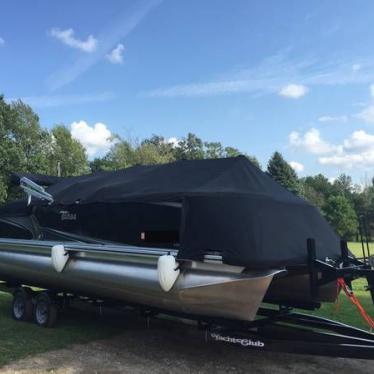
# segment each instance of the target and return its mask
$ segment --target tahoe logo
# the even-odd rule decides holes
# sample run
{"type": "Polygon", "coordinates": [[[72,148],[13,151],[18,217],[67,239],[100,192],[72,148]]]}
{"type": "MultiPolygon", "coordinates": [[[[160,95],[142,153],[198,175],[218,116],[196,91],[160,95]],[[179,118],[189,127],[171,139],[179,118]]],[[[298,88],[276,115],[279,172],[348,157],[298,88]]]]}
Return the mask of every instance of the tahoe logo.
{"type": "Polygon", "coordinates": [[[70,221],[76,221],[77,219],[77,215],[76,213],[72,213],[68,211],[61,211],[59,212],[61,215],[61,221],[69,220],[70,221]]]}

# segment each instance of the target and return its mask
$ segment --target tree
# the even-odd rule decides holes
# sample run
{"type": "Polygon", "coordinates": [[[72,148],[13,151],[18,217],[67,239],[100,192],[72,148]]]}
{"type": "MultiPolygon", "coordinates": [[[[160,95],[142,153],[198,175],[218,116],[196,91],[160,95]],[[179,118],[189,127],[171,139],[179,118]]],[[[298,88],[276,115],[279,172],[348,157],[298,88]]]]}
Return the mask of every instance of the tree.
{"type": "Polygon", "coordinates": [[[228,157],[226,158],[233,157],[237,157],[243,154],[236,148],[232,147],[225,147],[224,151],[225,153],[224,157],[228,157]]]}
{"type": "Polygon", "coordinates": [[[187,137],[183,138],[178,144],[178,145],[175,149],[175,156],[178,161],[184,159],[188,160],[197,159],[204,159],[205,154],[204,153],[204,146],[203,141],[194,134],[188,133],[187,137]]]}
{"type": "Polygon", "coordinates": [[[300,194],[300,185],[297,176],[295,172],[289,164],[285,161],[283,157],[279,152],[275,152],[271,158],[268,163],[267,171],[270,176],[279,183],[290,191],[296,194],[300,194]]]}
{"type": "Polygon", "coordinates": [[[109,151],[106,156],[104,156],[102,165],[105,165],[106,169],[103,170],[115,170],[124,168],[132,166],[136,164],[135,159],[135,152],[134,148],[130,143],[130,142],[126,140],[121,139],[113,145],[109,151]]]}
{"type": "Polygon", "coordinates": [[[322,194],[326,197],[327,197],[334,193],[334,190],[332,185],[326,177],[321,174],[320,174],[313,176],[309,176],[304,179],[303,183],[310,186],[311,187],[317,192],[322,194]]]}
{"type": "Polygon", "coordinates": [[[160,148],[156,145],[152,143],[143,143],[135,149],[134,154],[134,163],[139,165],[156,164],[161,164],[170,162],[174,160],[172,153],[168,152],[160,152],[160,148]]]}
{"type": "Polygon", "coordinates": [[[219,142],[206,142],[204,143],[205,149],[205,158],[210,159],[215,159],[224,157],[225,154],[224,149],[221,143],[219,142]]]}
{"type": "Polygon", "coordinates": [[[48,131],[40,127],[39,118],[33,111],[31,107],[21,101],[17,101],[11,104],[11,109],[15,114],[15,118],[11,128],[13,138],[17,145],[19,160],[18,170],[22,171],[44,173],[48,173],[48,163],[51,141],[51,137],[48,131]]]}
{"type": "Polygon", "coordinates": [[[309,176],[301,180],[303,195],[304,198],[317,207],[322,210],[325,204],[328,197],[335,193],[332,185],[326,177],[320,174],[313,176],[309,176]]]}
{"type": "Polygon", "coordinates": [[[153,148],[160,156],[160,161],[161,163],[174,161],[175,159],[174,151],[174,147],[172,143],[165,140],[166,139],[162,136],[156,135],[152,135],[151,138],[146,139],[141,142],[140,147],[147,146],[152,146],[149,148],[153,148]]]}
{"type": "Polygon", "coordinates": [[[314,187],[308,184],[303,181],[302,184],[302,195],[304,199],[305,199],[313,205],[317,207],[321,210],[323,209],[326,200],[324,194],[315,190],[314,187]]]}
{"type": "Polygon", "coordinates": [[[333,183],[333,187],[335,194],[339,194],[343,195],[348,199],[350,200],[352,195],[353,189],[352,178],[349,176],[345,174],[341,174],[333,183]]]}
{"type": "Polygon", "coordinates": [[[88,164],[92,173],[103,171],[110,171],[115,169],[114,165],[113,167],[113,162],[106,157],[105,156],[101,158],[96,158],[88,164]]]}
{"type": "Polygon", "coordinates": [[[337,196],[330,196],[327,200],[325,205],[323,209],[327,220],[332,225],[339,236],[343,238],[348,239],[352,238],[357,232],[358,227],[358,223],[357,216],[350,201],[343,195],[337,196]]]}
{"type": "Polygon", "coordinates": [[[19,101],[9,104],[5,102],[2,96],[0,96],[0,202],[17,196],[18,192],[9,182],[9,176],[12,171],[45,173],[49,172],[48,165],[50,154],[51,137],[47,130],[42,129],[39,123],[39,119],[29,106],[19,101]]]}
{"type": "Polygon", "coordinates": [[[61,170],[61,176],[75,176],[84,174],[89,172],[88,162],[85,150],[81,143],[72,137],[70,132],[64,125],[56,125],[51,132],[52,136],[51,151],[49,163],[50,173],[57,176],[58,168],[61,170]]]}

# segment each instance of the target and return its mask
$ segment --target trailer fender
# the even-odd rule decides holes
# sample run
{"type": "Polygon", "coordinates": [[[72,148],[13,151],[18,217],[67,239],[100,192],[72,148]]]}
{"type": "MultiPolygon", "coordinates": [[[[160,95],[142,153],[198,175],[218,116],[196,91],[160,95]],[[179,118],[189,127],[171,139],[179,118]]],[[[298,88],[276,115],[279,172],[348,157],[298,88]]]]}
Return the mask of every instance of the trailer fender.
{"type": "Polygon", "coordinates": [[[63,271],[69,259],[69,254],[65,249],[63,245],[59,244],[58,245],[54,245],[51,250],[51,256],[52,264],[55,270],[59,273],[63,271]]]}

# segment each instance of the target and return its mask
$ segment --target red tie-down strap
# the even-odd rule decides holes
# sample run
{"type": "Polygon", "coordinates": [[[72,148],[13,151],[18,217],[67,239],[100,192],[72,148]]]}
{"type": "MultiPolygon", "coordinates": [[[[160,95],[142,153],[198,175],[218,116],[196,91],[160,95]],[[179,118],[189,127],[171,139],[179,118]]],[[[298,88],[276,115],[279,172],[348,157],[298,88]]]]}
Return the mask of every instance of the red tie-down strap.
{"type": "Polygon", "coordinates": [[[374,328],[374,321],[367,313],[360,302],[355,295],[353,291],[349,288],[344,279],[345,278],[338,278],[337,281],[338,295],[339,295],[341,288],[345,293],[346,295],[357,308],[364,319],[369,325],[373,330],[374,328]]]}

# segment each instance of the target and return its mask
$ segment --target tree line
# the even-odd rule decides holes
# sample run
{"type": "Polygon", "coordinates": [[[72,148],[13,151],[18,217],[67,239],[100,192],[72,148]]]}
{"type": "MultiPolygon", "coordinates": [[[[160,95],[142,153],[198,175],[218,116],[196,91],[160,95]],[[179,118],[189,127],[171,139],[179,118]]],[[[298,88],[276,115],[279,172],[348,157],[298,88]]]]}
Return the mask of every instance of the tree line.
{"type": "MultiPolygon", "coordinates": [[[[112,147],[107,154],[89,161],[84,148],[81,143],[72,137],[69,129],[62,125],[56,125],[49,130],[42,127],[38,116],[31,107],[21,101],[8,103],[0,95],[0,203],[14,199],[20,192],[10,184],[9,177],[12,171],[39,173],[52,175],[73,176],[94,172],[114,170],[140,164],[152,164],[165,163],[185,159],[211,159],[244,155],[259,168],[263,168],[254,156],[246,154],[236,148],[223,145],[219,142],[210,142],[204,141],[194,134],[189,133],[177,142],[170,142],[162,136],[155,135],[141,141],[130,141],[115,135],[112,147]]],[[[359,223],[365,218],[369,234],[374,226],[374,183],[363,188],[352,183],[351,177],[345,174],[340,175],[335,181],[331,182],[322,174],[300,178],[279,152],[275,151],[264,170],[274,179],[292,192],[304,198],[317,207],[335,229],[340,236],[353,239],[359,231],[359,223]]]]}

